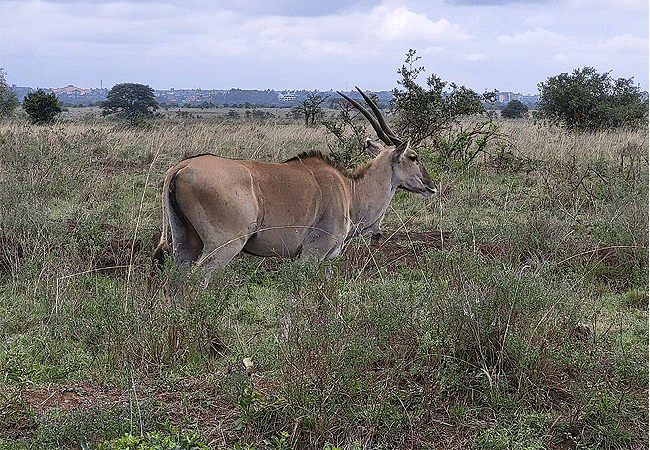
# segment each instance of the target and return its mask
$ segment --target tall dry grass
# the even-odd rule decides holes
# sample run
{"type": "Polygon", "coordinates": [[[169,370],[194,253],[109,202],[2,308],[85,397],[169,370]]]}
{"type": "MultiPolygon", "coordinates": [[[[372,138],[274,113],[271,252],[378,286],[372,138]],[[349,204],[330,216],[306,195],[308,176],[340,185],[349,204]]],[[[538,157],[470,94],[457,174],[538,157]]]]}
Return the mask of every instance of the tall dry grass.
{"type": "Polygon", "coordinates": [[[586,158],[596,160],[603,158],[613,163],[617,163],[628,158],[638,158],[643,162],[644,156],[647,164],[648,146],[647,129],[626,129],[586,132],[569,132],[563,128],[530,121],[508,120],[500,122],[500,130],[513,144],[516,150],[525,156],[533,159],[552,162],[586,158]]]}
{"type": "MultiPolygon", "coordinates": [[[[648,130],[575,134],[525,121],[501,122],[501,132],[513,146],[493,148],[465,170],[439,173],[440,195],[426,199],[398,192],[383,224],[387,232],[445,231],[451,242],[438,251],[418,235],[394,244],[417,257],[384,265],[381,251],[359,241],[353,259],[307,265],[240,257],[219,273],[207,290],[191,279],[183,285],[184,303],[176,305],[165,290],[147,290],[149,259],[161,221],[159,184],[168,168],[182,158],[207,152],[234,157],[279,161],[304,151],[327,150],[331,142],[325,130],[278,118],[262,122],[222,119],[161,119],[136,128],[101,118],[81,118],[39,128],[22,122],[0,121],[0,346],[1,393],[0,412],[0,436],[17,430],[15,417],[30,419],[38,445],[77,445],[81,438],[110,438],[125,428],[105,424],[129,421],[131,430],[154,429],[166,421],[201,432],[217,448],[272,445],[299,448],[411,448],[428,445],[452,448],[544,448],[575,445],[584,448],[647,447],[648,130]],[[23,401],[31,386],[78,384],[89,388],[92,380],[110,383],[130,392],[142,384],[152,403],[140,415],[105,409],[115,422],[90,409],[83,414],[37,412],[23,401]],[[237,371],[243,357],[252,357],[257,371],[251,378],[237,371]],[[365,256],[367,264],[350,264],[365,256]]],[[[0,445],[27,449],[30,445],[0,438],[0,445]]],[[[160,280],[181,276],[171,263],[160,280]]]]}

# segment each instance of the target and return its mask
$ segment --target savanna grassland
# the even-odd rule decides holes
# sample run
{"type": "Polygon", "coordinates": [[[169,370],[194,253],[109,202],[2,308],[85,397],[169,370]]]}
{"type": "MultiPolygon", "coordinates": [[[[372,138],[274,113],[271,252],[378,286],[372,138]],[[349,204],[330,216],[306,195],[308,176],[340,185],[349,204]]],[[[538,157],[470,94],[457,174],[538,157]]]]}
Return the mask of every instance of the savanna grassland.
{"type": "Polygon", "coordinates": [[[113,120],[79,116],[45,127],[18,121],[0,121],[0,449],[123,449],[127,448],[310,449],[648,449],[648,130],[573,133],[528,121],[499,122],[501,136],[509,143],[483,153],[466,169],[443,171],[426,150],[420,151],[439,186],[439,193],[427,199],[398,191],[384,220],[385,238],[379,245],[356,239],[336,261],[301,265],[293,261],[239,256],[203,289],[199,279],[184,279],[172,264],[150,278],[150,258],[161,228],[160,183],[167,168],[183,157],[201,153],[279,161],[304,151],[327,149],[335,144],[324,127],[308,128],[296,121],[270,118],[260,122],[237,119],[161,118],[135,127],[113,120]],[[244,369],[245,357],[255,365],[244,369]]]}

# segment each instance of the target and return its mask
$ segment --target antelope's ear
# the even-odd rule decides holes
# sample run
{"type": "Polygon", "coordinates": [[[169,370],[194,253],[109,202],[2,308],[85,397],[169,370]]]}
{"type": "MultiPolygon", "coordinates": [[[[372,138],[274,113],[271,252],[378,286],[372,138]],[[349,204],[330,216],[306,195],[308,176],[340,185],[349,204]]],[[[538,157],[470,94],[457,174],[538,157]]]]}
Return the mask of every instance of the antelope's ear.
{"type": "Polygon", "coordinates": [[[410,144],[407,140],[407,142],[401,144],[396,147],[393,151],[393,160],[396,161],[400,159],[404,153],[408,148],[409,148],[410,144]]]}
{"type": "Polygon", "coordinates": [[[366,141],[366,152],[372,156],[372,157],[376,157],[384,148],[382,144],[376,141],[375,141],[368,139],[366,141]]]}

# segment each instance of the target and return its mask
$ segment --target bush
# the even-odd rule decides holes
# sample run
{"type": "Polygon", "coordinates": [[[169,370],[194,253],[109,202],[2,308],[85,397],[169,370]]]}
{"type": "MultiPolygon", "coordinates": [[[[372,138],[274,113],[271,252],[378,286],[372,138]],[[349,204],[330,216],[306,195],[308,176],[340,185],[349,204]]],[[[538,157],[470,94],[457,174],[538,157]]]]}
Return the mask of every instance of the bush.
{"type": "Polygon", "coordinates": [[[7,116],[11,115],[19,103],[16,95],[13,91],[10,86],[7,85],[5,78],[5,73],[3,69],[0,69],[0,117],[7,116]]]}
{"type": "Polygon", "coordinates": [[[409,139],[412,145],[416,146],[421,142],[429,138],[437,138],[443,130],[447,130],[462,116],[470,116],[486,112],[484,101],[494,101],[494,92],[479,94],[468,88],[444,81],[434,73],[426,79],[427,90],[415,82],[418,76],[425,68],[412,66],[421,58],[416,55],[416,50],[410,50],[406,56],[405,64],[398,71],[402,76],[402,80],[398,81],[406,90],[394,89],[392,102],[397,116],[396,126],[397,134],[409,139]]]}
{"type": "Polygon", "coordinates": [[[155,431],[147,433],[143,436],[135,436],[130,433],[126,434],[119,438],[104,442],[99,445],[99,450],[202,450],[210,448],[201,441],[200,436],[196,433],[185,434],[172,429],[169,433],[159,433],[155,431]]]}
{"type": "Polygon", "coordinates": [[[508,103],[502,111],[501,115],[505,118],[526,118],[528,115],[528,108],[525,104],[518,100],[513,100],[508,103]]]}
{"type": "Polygon", "coordinates": [[[345,104],[337,115],[325,121],[324,124],[328,131],[335,136],[336,140],[333,145],[330,145],[330,157],[340,165],[346,167],[351,168],[367,160],[367,156],[364,151],[366,135],[365,123],[355,121],[350,114],[351,108],[345,104]]]}
{"type": "Polygon", "coordinates": [[[569,130],[601,130],[620,127],[634,127],[647,122],[648,118],[648,101],[647,94],[641,93],[639,88],[633,85],[633,78],[626,79],[622,78],[615,80],[610,76],[610,71],[600,75],[594,68],[586,67],[581,70],[575,69],[571,75],[564,73],[550,78],[545,82],[539,83],[539,89],[541,94],[538,109],[542,116],[554,123],[560,124],[569,130]]]}
{"type": "Polygon", "coordinates": [[[31,92],[24,98],[23,106],[33,124],[41,124],[53,122],[57,115],[62,112],[62,111],[59,105],[59,101],[55,94],[48,94],[40,88],[39,90],[31,92]]]}
{"type": "Polygon", "coordinates": [[[316,120],[322,117],[323,113],[321,105],[325,102],[328,96],[323,97],[313,93],[309,93],[305,99],[300,102],[293,108],[292,112],[295,117],[304,117],[306,126],[313,126],[316,124],[316,120]]]}
{"type": "MultiPolygon", "coordinates": [[[[426,82],[427,90],[415,82],[424,67],[414,67],[415,62],[420,58],[415,55],[415,50],[409,50],[404,64],[398,71],[402,76],[402,80],[398,81],[406,90],[394,89],[392,103],[397,116],[396,123],[397,134],[409,140],[414,147],[429,140],[435,152],[431,159],[443,169],[459,169],[467,167],[479,153],[487,151],[488,145],[495,139],[499,139],[498,126],[489,120],[481,119],[477,124],[470,121],[461,122],[461,118],[486,114],[485,102],[494,101],[495,91],[479,94],[468,88],[444,81],[434,74],[428,77],[426,82]]],[[[425,151],[421,153],[426,159],[430,159],[425,151]]]]}

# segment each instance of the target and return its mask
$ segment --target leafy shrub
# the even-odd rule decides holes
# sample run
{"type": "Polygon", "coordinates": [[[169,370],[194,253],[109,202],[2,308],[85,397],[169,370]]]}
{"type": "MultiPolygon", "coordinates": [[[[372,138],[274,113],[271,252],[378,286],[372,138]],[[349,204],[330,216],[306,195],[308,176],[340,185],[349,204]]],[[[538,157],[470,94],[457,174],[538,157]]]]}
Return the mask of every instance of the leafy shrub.
{"type": "Polygon", "coordinates": [[[398,71],[402,76],[402,80],[397,82],[403,86],[404,90],[393,89],[393,107],[397,114],[396,127],[398,135],[408,138],[414,146],[427,139],[436,138],[445,130],[450,129],[452,124],[456,123],[461,116],[470,116],[486,112],[484,101],[493,101],[495,92],[487,92],[479,94],[468,88],[452,83],[447,83],[434,73],[426,79],[427,90],[415,82],[417,78],[424,68],[412,66],[421,58],[416,55],[416,51],[411,49],[406,56],[405,64],[398,71]]]}
{"type": "Polygon", "coordinates": [[[471,125],[466,128],[459,125],[458,129],[454,132],[449,132],[447,138],[441,136],[437,143],[438,151],[436,161],[437,165],[445,169],[461,169],[468,166],[480,153],[486,151],[487,145],[493,137],[497,135],[498,127],[494,122],[488,121],[481,121],[471,125]]]}
{"type": "Polygon", "coordinates": [[[504,108],[501,113],[502,117],[509,118],[526,118],[528,115],[528,108],[525,104],[518,100],[511,100],[504,108]]]}
{"type": "Polygon", "coordinates": [[[171,429],[169,433],[161,433],[154,431],[147,433],[142,436],[135,436],[130,433],[124,435],[119,438],[104,442],[99,445],[98,450],[206,450],[210,448],[202,441],[200,435],[193,433],[187,434],[171,429]]]}
{"type": "Polygon", "coordinates": [[[304,117],[306,126],[315,126],[316,120],[322,117],[323,113],[321,105],[325,102],[328,96],[323,97],[313,93],[309,93],[306,98],[298,103],[292,110],[294,117],[304,117]]]}
{"type": "Polygon", "coordinates": [[[11,87],[6,83],[4,70],[0,68],[0,117],[7,116],[11,115],[19,103],[16,95],[13,91],[11,87]]]}
{"type": "Polygon", "coordinates": [[[632,77],[628,79],[620,78],[615,80],[610,76],[610,72],[599,74],[593,67],[586,67],[580,70],[576,68],[572,74],[564,73],[550,78],[545,82],[539,83],[539,89],[541,94],[538,109],[542,116],[554,123],[558,123],[570,130],[599,130],[620,127],[632,127],[647,123],[648,117],[648,98],[641,93],[639,88],[634,86],[632,77]]]}
{"type": "Polygon", "coordinates": [[[466,128],[460,118],[486,114],[485,102],[494,101],[495,91],[479,94],[468,88],[444,81],[434,73],[426,79],[426,89],[416,83],[417,76],[424,71],[424,67],[413,67],[419,59],[415,50],[410,49],[404,64],[398,71],[402,76],[402,80],[397,82],[403,86],[405,90],[393,89],[393,107],[397,117],[395,125],[398,134],[409,140],[415,146],[429,140],[434,150],[438,152],[438,157],[433,159],[445,169],[463,168],[470,164],[479,153],[486,150],[488,143],[498,138],[498,126],[490,121],[481,120],[478,124],[471,124],[466,128]]]}
{"type": "Polygon", "coordinates": [[[40,88],[39,90],[31,92],[26,96],[23,102],[23,106],[33,124],[41,124],[53,122],[57,115],[62,112],[58,99],[55,94],[48,94],[40,88]]]}
{"type": "Polygon", "coordinates": [[[350,114],[350,108],[346,106],[341,108],[338,114],[334,117],[325,121],[324,124],[328,131],[334,135],[336,139],[334,145],[330,145],[330,155],[333,160],[345,167],[353,167],[367,159],[362,151],[366,137],[366,131],[365,124],[353,120],[350,114]]]}

